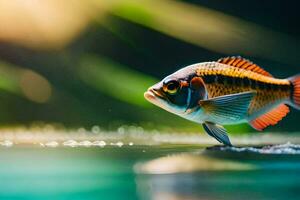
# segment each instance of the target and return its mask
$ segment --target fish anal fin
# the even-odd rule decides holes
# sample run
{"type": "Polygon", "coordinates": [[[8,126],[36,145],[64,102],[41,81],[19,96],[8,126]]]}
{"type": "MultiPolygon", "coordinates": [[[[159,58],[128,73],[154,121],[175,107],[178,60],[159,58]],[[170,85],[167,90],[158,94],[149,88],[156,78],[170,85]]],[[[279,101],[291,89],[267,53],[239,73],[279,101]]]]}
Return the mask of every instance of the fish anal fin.
{"type": "Polygon", "coordinates": [[[266,71],[259,66],[255,64],[250,61],[239,56],[236,57],[232,56],[234,57],[229,57],[221,58],[216,62],[220,63],[225,64],[235,67],[240,68],[247,70],[252,71],[265,76],[273,77],[270,73],[266,71]]]}
{"type": "Polygon", "coordinates": [[[249,122],[251,126],[257,130],[261,131],[267,127],[271,125],[275,125],[276,124],[280,121],[288,114],[290,110],[288,106],[284,104],[280,104],[280,105],[268,112],[253,120],[249,122]]]}

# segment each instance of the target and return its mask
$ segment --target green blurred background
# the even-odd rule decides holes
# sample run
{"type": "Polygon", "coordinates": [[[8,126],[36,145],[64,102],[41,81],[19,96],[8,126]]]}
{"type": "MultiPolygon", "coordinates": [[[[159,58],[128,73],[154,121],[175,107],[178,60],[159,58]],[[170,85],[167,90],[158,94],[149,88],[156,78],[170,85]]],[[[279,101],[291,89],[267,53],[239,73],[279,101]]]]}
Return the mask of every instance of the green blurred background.
{"type": "MultiPolygon", "coordinates": [[[[124,124],[138,125],[148,129],[187,131],[200,131],[199,125],[187,121],[154,107],[144,100],[143,93],[150,86],[167,75],[182,67],[199,62],[210,61],[229,55],[239,55],[247,58],[258,64],[277,77],[284,78],[299,73],[300,21],[299,23],[298,1],[280,1],[254,0],[250,1],[226,0],[181,0],[77,0],[67,1],[53,0],[33,1],[12,0],[0,2],[0,120],[2,126],[28,125],[37,122],[58,123],[68,127],[90,127],[95,124],[110,130],[124,124]]],[[[298,123],[300,114],[294,110],[278,125],[269,129],[273,131],[299,131],[298,123]]],[[[248,125],[231,127],[231,131],[242,132],[252,131],[248,125]]]]}

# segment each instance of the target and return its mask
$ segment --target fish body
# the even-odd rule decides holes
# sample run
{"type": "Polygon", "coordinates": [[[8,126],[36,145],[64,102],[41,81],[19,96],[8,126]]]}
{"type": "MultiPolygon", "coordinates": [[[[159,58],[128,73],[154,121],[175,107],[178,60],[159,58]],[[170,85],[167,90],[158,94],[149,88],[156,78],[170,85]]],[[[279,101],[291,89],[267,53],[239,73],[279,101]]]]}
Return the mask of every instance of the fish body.
{"type": "MultiPolygon", "coordinates": [[[[203,79],[207,92],[208,99],[213,98],[220,96],[228,95],[245,92],[252,91],[256,94],[251,101],[245,117],[244,121],[250,121],[256,118],[270,109],[275,107],[281,104],[289,101],[291,94],[291,84],[289,80],[285,79],[278,79],[271,77],[259,74],[255,72],[250,71],[243,69],[230,66],[221,63],[215,62],[209,62],[205,63],[199,64],[197,69],[196,74],[203,79]]],[[[240,123],[237,121],[233,121],[229,124],[235,124],[240,123]]],[[[223,124],[222,122],[219,123],[223,124]]]]}
{"type": "Polygon", "coordinates": [[[168,111],[194,122],[202,124],[207,133],[226,145],[232,145],[223,126],[229,124],[237,124],[247,122],[254,128],[258,130],[262,130],[270,125],[274,125],[289,113],[289,105],[299,109],[300,101],[300,76],[284,79],[275,78],[269,73],[250,61],[240,57],[227,57],[214,62],[204,62],[188,66],[168,76],[154,86],[150,87],[145,94],[145,98],[154,104],[168,111]]]}

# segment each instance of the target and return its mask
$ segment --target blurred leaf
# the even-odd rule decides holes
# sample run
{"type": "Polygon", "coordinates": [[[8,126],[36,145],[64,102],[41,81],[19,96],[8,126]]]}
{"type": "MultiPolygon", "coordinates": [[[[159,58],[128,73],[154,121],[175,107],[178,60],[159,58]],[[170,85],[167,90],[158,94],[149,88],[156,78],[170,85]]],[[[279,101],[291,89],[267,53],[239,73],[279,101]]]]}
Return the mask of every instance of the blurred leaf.
{"type": "Polygon", "coordinates": [[[21,96],[25,97],[30,100],[34,102],[40,103],[44,103],[48,101],[51,96],[52,88],[48,80],[39,74],[31,70],[22,68],[15,66],[2,62],[0,62],[0,89],[21,96]]]}
{"type": "Polygon", "coordinates": [[[143,95],[147,88],[154,84],[157,80],[151,77],[139,72],[130,69],[106,58],[93,56],[85,56],[81,61],[79,71],[78,69],[79,76],[84,82],[98,90],[108,95],[125,102],[135,105],[146,107],[150,105],[149,103],[145,101],[143,95]]]}
{"type": "Polygon", "coordinates": [[[0,75],[1,73],[0,80],[0,89],[19,95],[21,94],[21,91],[19,85],[19,79],[20,73],[18,69],[14,68],[10,65],[6,63],[2,62],[0,62],[0,75]]]}
{"type": "Polygon", "coordinates": [[[207,8],[186,3],[181,1],[165,0],[115,0],[113,4],[107,0],[101,2],[110,5],[109,10],[111,13],[120,17],[158,31],[168,35],[199,46],[218,52],[226,54],[232,54],[258,56],[277,61],[288,63],[300,62],[298,54],[297,56],[299,41],[292,37],[269,29],[224,13],[207,8]]]}

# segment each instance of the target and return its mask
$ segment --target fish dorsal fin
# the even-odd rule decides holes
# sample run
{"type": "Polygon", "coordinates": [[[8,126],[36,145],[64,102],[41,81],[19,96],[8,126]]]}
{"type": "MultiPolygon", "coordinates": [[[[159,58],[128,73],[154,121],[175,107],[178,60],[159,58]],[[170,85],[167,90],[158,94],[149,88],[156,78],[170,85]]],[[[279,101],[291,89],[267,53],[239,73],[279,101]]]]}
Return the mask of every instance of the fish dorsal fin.
{"type": "Polygon", "coordinates": [[[251,126],[257,130],[261,131],[267,127],[271,125],[275,125],[276,124],[284,118],[289,112],[289,107],[284,104],[280,104],[280,105],[274,108],[270,111],[266,113],[251,121],[250,122],[251,126]]]}
{"type": "Polygon", "coordinates": [[[265,76],[273,77],[270,73],[266,71],[259,66],[255,64],[250,61],[239,56],[235,57],[234,56],[232,57],[228,57],[222,58],[217,61],[219,63],[226,64],[231,66],[240,68],[251,71],[255,72],[259,74],[261,74],[265,76]]]}

